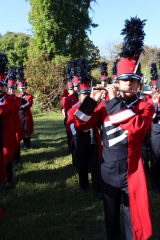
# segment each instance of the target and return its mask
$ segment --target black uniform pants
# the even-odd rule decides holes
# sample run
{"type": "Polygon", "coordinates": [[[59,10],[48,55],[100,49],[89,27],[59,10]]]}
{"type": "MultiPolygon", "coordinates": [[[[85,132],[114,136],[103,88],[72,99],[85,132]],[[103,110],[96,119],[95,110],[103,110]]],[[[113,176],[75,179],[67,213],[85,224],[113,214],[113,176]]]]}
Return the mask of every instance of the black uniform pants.
{"type": "Polygon", "coordinates": [[[91,172],[91,175],[93,187],[97,192],[99,188],[99,171],[98,152],[98,148],[96,144],[91,144],[91,139],[90,132],[78,132],[76,138],[74,142],[75,144],[75,159],[76,163],[75,164],[78,172],[79,178],[79,184],[81,188],[87,188],[89,184],[88,176],[88,172],[91,172]]]}
{"type": "Polygon", "coordinates": [[[25,149],[26,148],[30,148],[30,137],[28,133],[26,120],[25,117],[25,111],[21,109],[20,108],[19,115],[22,127],[24,133],[24,137],[23,141],[25,149]]]}
{"type": "Polygon", "coordinates": [[[120,157],[115,159],[110,156],[111,157],[104,160],[102,160],[101,169],[101,190],[103,194],[104,210],[105,221],[105,225],[107,236],[107,240],[114,240],[125,239],[120,237],[120,215],[121,205],[123,209],[123,217],[124,223],[126,240],[132,240],[133,238],[131,221],[130,214],[129,200],[128,191],[128,176],[127,178],[128,165],[127,158],[125,157],[120,159],[120,157]]]}
{"type": "Polygon", "coordinates": [[[145,169],[145,170],[149,170],[149,166],[150,152],[150,145],[149,141],[150,137],[149,135],[150,133],[148,132],[145,137],[142,145],[142,156],[145,169]]]}
{"type": "Polygon", "coordinates": [[[160,124],[152,124],[151,137],[151,181],[153,189],[156,190],[160,191],[160,124]]]}
{"type": "Polygon", "coordinates": [[[125,232],[126,240],[131,240],[133,239],[131,221],[130,215],[130,211],[128,195],[128,190],[127,186],[126,186],[121,189],[116,188],[111,186],[104,183],[106,185],[105,188],[106,189],[103,193],[104,210],[105,220],[105,225],[107,236],[107,240],[120,240],[120,207],[122,203],[124,220],[125,232]]]}
{"type": "Polygon", "coordinates": [[[67,131],[66,130],[67,138],[68,150],[71,154],[72,142],[72,133],[67,131]]]}
{"type": "Polygon", "coordinates": [[[67,141],[69,154],[70,152],[72,156],[72,165],[75,166],[75,153],[74,148],[73,137],[71,132],[66,131],[67,137],[67,141]]]}

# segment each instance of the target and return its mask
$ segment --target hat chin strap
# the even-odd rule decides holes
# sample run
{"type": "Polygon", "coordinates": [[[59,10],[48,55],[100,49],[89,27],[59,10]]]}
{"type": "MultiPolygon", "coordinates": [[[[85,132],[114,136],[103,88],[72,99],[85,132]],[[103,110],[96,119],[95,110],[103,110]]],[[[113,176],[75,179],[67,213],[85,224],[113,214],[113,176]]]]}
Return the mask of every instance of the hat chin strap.
{"type": "Polygon", "coordinates": [[[134,74],[136,74],[140,61],[140,55],[136,65],[134,72],[134,74]]]}

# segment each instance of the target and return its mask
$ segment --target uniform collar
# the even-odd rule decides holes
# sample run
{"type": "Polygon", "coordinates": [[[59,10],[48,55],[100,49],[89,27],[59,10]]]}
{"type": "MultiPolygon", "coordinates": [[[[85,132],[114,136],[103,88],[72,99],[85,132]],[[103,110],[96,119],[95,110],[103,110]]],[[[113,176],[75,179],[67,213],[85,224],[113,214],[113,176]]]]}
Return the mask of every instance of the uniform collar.
{"type": "Polygon", "coordinates": [[[122,101],[126,104],[128,108],[132,107],[139,99],[137,95],[135,95],[129,98],[125,98],[121,97],[122,101]]]}

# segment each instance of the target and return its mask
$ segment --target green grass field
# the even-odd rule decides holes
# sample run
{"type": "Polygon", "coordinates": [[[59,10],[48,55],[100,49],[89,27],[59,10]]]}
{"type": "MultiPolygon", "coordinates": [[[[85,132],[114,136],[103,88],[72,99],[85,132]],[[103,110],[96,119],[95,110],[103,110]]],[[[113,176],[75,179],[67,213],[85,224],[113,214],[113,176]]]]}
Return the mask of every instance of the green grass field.
{"type": "MultiPolygon", "coordinates": [[[[34,116],[35,126],[35,132],[32,138],[32,148],[27,151],[22,150],[22,163],[14,165],[14,174],[15,188],[11,190],[0,189],[0,205],[4,207],[5,211],[5,217],[3,221],[0,225],[0,240],[91,240],[106,240],[105,234],[103,214],[103,206],[102,201],[98,200],[94,195],[91,188],[88,192],[80,192],[78,185],[78,178],[75,170],[71,162],[71,157],[67,151],[67,145],[65,132],[63,124],[63,118],[60,112],[52,112],[48,113],[38,114],[34,116]]],[[[160,195],[152,193],[149,186],[150,199],[151,203],[151,212],[153,220],[154,232],[152,239],[160,240],[160,195]]]]}

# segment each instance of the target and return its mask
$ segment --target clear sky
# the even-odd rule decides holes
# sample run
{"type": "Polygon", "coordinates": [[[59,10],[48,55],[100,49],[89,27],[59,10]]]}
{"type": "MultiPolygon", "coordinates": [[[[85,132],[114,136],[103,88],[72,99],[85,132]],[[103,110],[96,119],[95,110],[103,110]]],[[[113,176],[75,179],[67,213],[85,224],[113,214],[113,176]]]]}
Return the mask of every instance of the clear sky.
{"type": "MultiPolygon", "coordinates": [[[[93,22],[99,24],[98,28],[92,29],[92,34],[89,34],[90,39],[94,42],[94,44],[100,48],[102,54],[105,54],[105,50],[109,45],[118,43],[122,41],[122,38],[120,34],[124,26],[125,19],[130,19],[130,17],[135,17],[136,15],[143,20],[143,19],[147,19],[146,25],[144,29],[146,35],[145,40],[145,44],[151,46],[160,48],[160,19],[160,0],[136,0],[132,1],[126,0],[97,0],[97,3],[92,3],[93,11],[90,11],[90,15],[93,20],[93,22]]],[[[25,0],[0,0],[0,32],[3,36],[7,31],[14,32],[23,32],[29,34],[32,32],[32,28],[28,21],[28,13],[30,9],[29,3],[25,0]]]]}
{"type": "Polygon", "coordinates": [[[0,0],[0,32],[3,36],[6,32],[13,32],[20,33],[18,32],[24,33],[31,34],[32,30],[31,32],[32,26],[29,24],[28,19],[28,13],[30,10],[30,4],[25,0],[0,0]]]}

